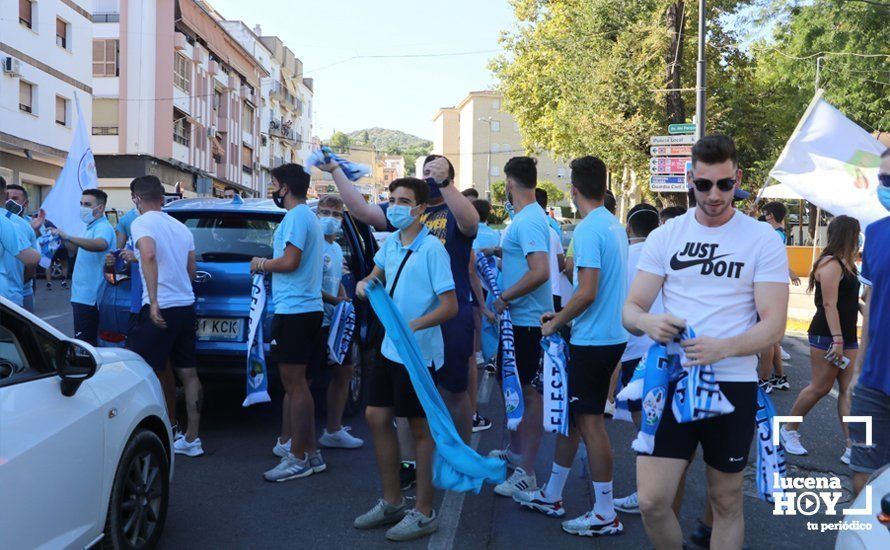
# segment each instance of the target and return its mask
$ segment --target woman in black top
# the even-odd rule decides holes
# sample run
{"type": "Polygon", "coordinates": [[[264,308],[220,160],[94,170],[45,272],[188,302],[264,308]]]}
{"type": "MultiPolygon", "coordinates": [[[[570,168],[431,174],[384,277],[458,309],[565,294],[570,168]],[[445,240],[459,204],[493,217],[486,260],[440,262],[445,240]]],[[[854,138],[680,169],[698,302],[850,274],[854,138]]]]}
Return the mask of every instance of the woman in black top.
{"type": "MultiPolygon", "coordinates": [[[[841,420],[841,427],[846,443],[846,449],[840,461],[849,464],[851,443],[848,428],[841,417],[850,415],[850,386],[854,369],[848,365],[854,362],[858,348],[857,323],[860,284],[855,263],[858,250],[860,227],[856,219],[846,216],[837,216],[828,225],[828,243],[814,264],[810,274],[808,291],[815,289],[815,303],[817,310],[808,329],[812,372],[812,381],[799,394],[791,410],[791,415],[804,417],[821,398],[828,394],[837,380],[839,386],[838,399],[838,414],[841,420]]],[[[790,422],[783,426],[780,431],[783,444],[788,453],[798,455],[808,454],[806,450],[800,443],[800,437],[797,431],[800,423],[790,422]]]]}

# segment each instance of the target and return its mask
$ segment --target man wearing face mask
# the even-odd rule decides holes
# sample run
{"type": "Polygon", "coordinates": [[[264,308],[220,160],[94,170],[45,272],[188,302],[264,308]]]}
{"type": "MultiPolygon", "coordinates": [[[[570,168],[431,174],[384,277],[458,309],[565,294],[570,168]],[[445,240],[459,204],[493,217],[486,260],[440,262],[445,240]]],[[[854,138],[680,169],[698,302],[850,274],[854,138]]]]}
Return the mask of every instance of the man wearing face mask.
{"type": "MultiPolygon", "coordinates": [[[[454,280],[459,308],[458,314],[442,325],[445,353],[444,365],[437,373],[437,385],[461,436],[467,444],[472,433],[473,410],[467,389],[470,368],[475,368],[473,349],[474,330],[469,273],[470,256],[479,221],[478,214],[471,201],[458,190],[453,183],[454,169],[448,159],[440,155],[428,155],[424,161],[423,178],[429,189],[428,205],[421,217],[422,222],[433,236],[437,237],[447,250],[454,280]]],[[[395,229],[387,221],[387,205],[368,204],[336,163],[332,162],[319,168],[331,173],[345,204],[354,218],[382,231],[395,229]]]]}
{"type": "Polygon", "coordinates": [[[97,298],[104,276],[104,265],[106,253],[113,249],[115,242],[114,230],[105,215],[105,208],[107,201],[107,193],[97,189],[88,189],[83,192],[80,204],[80,219],[87,226],[84,235],[78,237],[70,235],[58,228],[52,229],[52,233],[58,235],[64,244],[68,243],[80,249],[75,264],[72,282],[71,298],[73,313],[75,337],[93,345],[97,345],[99,313],[97,306],[97,298]]]}
{"type": "MultiPolygon", "coordinates": [[[[26,267],[24,263],[10,254],[4,254],[3,260],[9,279],[8,292],[11,300],[30,312],[34,312],[33,289],[34,266],[26,267]]],[[[4,215],[13,223],[19,236],[28,242],[31,249],[38,250],[36,234],[31,224],[24,219],[24,212],[28,202],[27,193],[20,185],[10,185],[6,187],[7,198],[4,215]]]]}
{"type": "MultiPolygon", "coordinates": [[[[890,345],[886,336],[890,328],[890,215],[867,226],[860,279],[867,286],[866,305],[863,315],[862,339],[855,363],[851,415],[870,417],[872,421],[871,432],[873,436],[872,446],[866,445],[866,425],[860,422],[849,424],[850,436],[853,441],[850,466],[854,473],[854,489],[859,494],[872,473],[890,461],[890,354],[890,345]]],[[[890,212],[890,148],[883,152],[879,166],[877,196],[882,206],[890,212]]]]}
{"type": "MultiPolygon", "coordinates": [[[[0,295],[14,301],[16,295],[20,296],[20,290],[17,286],[20,279],[16,274],[23,274],[26,268],[33,268],[39,260],[39,254],[36,249],[32,248],[29,243],[29,239],[10,212],[9,216],[0,216],[0,295]]],[[[6,196],[6,180],[0,176],[0,196],[6,196]]]]}

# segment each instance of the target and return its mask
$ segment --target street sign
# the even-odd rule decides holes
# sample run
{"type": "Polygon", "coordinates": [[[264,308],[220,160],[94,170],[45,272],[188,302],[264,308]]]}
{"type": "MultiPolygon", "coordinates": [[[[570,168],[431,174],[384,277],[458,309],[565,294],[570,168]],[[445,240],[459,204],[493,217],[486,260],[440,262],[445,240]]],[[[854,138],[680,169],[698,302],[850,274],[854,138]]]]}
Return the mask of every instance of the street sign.
{"type": "Polygon", "coordinates": [[[685,145],[681,145],[679,146],[654,146],[650,147],[650,156],[680,156],[691,157],[691,146],[685,145]]]}
{"type": "Polygon", "coordinates": [[[669,134],[690,134],[694,133],[696,129],[696,125],[692,123],[680,123],[678,124],[670,124],[668,128],[669,134]]]}
{"type": "Polygon", "coordinates": [[[688,157],[654,157],[650,159],[650,172],[654,174],[676,174],[685,175],[687,171],[686,164],[692,160],[688,157]]]}
{"type": "Polygon", "coordinates": [[[656,146],[659,145],[692,145],[696,142],[694,135],[670,135],[666,136],[650,136],[650,145],[656,146]]]}
{"type": "Polygon", "coordinates": [[[650,177],[650,189],[654,192],[687,192],[687,186],[685,176],[675,176],[655,175],[650,177]]]}

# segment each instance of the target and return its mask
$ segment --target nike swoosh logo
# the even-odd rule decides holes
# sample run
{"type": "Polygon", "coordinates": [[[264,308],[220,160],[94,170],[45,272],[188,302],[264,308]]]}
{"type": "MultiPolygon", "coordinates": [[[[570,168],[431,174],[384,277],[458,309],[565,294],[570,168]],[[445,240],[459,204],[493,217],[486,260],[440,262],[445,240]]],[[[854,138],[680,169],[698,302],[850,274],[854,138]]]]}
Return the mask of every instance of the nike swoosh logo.
{"type": "Polygon", "coordinates": [[[715,256],[708,258],[703,258],[691,260],[678,260],[678,253],[675,253],[670,262],[670,268],[676,271],[688,268],[696,265],[700,265],[711,262],[726,256],[731,254],[724,254],[715,256]]]}

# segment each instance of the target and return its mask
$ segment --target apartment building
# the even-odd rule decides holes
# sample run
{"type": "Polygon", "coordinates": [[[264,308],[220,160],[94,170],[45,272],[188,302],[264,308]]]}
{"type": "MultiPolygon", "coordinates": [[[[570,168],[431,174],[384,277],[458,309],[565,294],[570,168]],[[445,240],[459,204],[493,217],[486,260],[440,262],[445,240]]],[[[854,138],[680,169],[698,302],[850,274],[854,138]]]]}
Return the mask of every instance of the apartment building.
{"type": "Polygon", "coordinates": [[[39,206],[60,173],[72,141],[76,113],[75,94],[88,125],[92,115],[91,54],[93,0],[0,0],[0,66],[0,175],[8,182],[22,185],[29,191],[31,207],[39,206]]]}
{"type": "Polygon", "coordinates": [[[260,156],[262,195],[265,196],[271,179],[270,169],[288,162],[305,163],[311,148],[313,83],[311,79],[303,79],[303,63],[277,36],[263,36],[259,24],[252,29],[241,21],[227,21],[220,18],[220,24],[249,52],[258,60],[269,75],[261,79],[260,107],[260,127],[261,139],[260,156]]]}
{"type": "Polygon", "coordinates": [[[260,62],[225,30],[209,5],[200,0],[143,2],[137,0],[97,1],[93,37],[92,75],[94,87],[92,141],[101,188],[109,192],[111,207],[126,208],[130,205],[128,185],[135,176],[156,174],[170,191],[178,183],[186,196],[221,194],[226,185],[234,187],[247,197],[262,194],[260,119],[261,79],[270,75],[260,62]]]}
{"type": "Polygon", "coordinates": [[[385,155],[383,159],[383,164],[382,183],[383,187],[388,188],[389,185],[393,180],[405,177],[405,160],[403,156],[391,155],[385,155]]]}
{"type": "MultiPolygon", "coordinates": [[[[389,183],[384,183],[385,179],[387,155],[383,154],[373,147],[361,145],[362,146],[351,146],[344,150],[335,151],[338,156],[355,163],[370,166],[370,173],[354,182],[358,190],[368,198],[376,201],[380,195],[385,193],[389,183]]],[[[338,192],[330,174],[319,170],[313,170],[310,182],[312,196],[322,196],[326,194],[334,194],[338,192]]],[[[392,163],[397,163],[393,157],[389,157],[392,163]]],[[[401,164],[404,166],[404,159],[401,164]]]]}
{"type": "MultiPolygon", "coordinates": [[[[502,95],[496,91],[473,91],[454,106],[439,109],[434,116],[433,153],[446,155],[454,166],[459,189],[475,188],[483,196],[490,192],[491,183],[504,179],[503,167],[509,158],[527,154],[518,125],[511,115],[502,109],[502,95]]],[[[545,151],[531,154],[537,159],[538,179],[551,181],[564,190],[568,192],[569,180],[569,165],[545,151]]]]}

